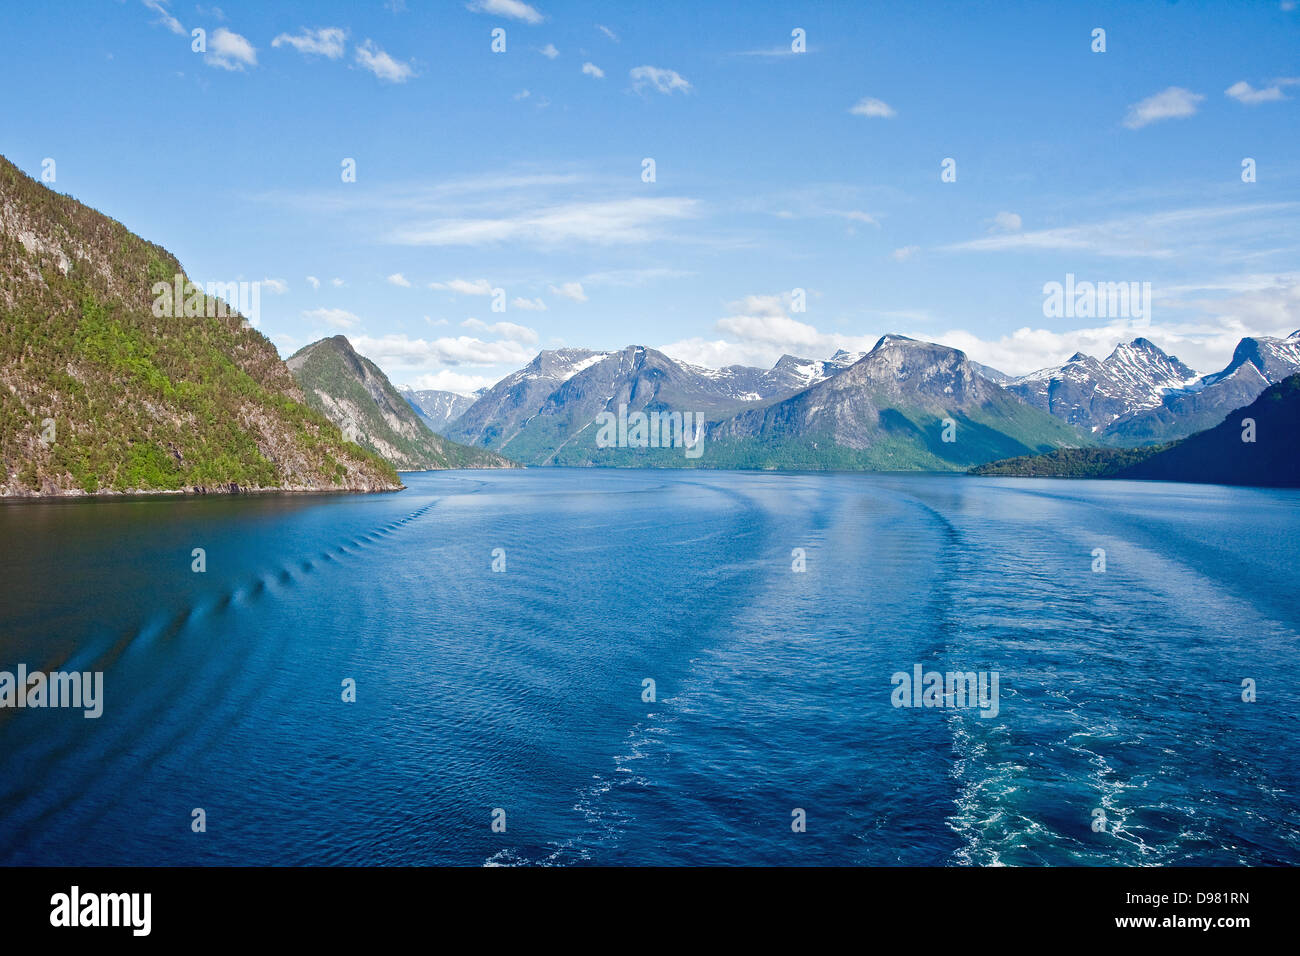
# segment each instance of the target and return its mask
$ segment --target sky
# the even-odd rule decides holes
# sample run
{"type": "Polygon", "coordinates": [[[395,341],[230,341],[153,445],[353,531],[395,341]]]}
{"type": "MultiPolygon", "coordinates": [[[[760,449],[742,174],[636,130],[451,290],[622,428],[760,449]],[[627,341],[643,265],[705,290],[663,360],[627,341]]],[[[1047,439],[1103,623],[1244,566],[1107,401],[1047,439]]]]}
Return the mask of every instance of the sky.
{"type": "Polygon", "coordinates": [[[1140,334],[1204,373],[1224,366],[1242,335],[1286,335],[1300,328],[1300,17],[1296,2],[950,3],[591,3],[509,0],[193,4],[176,0],[6,3],[0,17],[0,155],[173,252],[197,282],[262,282],[258,326],[285,356],[326,335],[344,334],[399,385],[467,391],[495,382],[545,348],[651,346],[698,366],[772,365],[784,352],[810,358],[868,349],[886,332],[943,343],[1013,375],[1061,363],[1077,350],[1100,357],[1140,334]],[[1075,281],[1151,283],[1150,311],[1119,316],[1049,315],[1044,285],[1075,281]]]}

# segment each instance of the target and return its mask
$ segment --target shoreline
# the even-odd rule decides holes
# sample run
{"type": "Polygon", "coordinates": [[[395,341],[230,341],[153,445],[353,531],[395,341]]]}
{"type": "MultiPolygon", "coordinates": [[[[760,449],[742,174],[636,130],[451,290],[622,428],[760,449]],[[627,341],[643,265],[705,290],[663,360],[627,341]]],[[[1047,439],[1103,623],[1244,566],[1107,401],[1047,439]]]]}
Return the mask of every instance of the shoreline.
{"type": "Polygon", "coordinates": [[[405,483],[392,487],[314,487],[298,486],[249,488],[237,486],[232,487],[194,487],[179,489],[132,489],[121,491],[111,489],[89,492],[79,489],[62,490],[54,492],[37,492],[25,494],[0,494],[0,504],[33,502],[128,499],[137,499],[151,497],[182,498],[229,497],[290,494],[317,494],[326,495],[394,493],[407,490],[405,483]]]}

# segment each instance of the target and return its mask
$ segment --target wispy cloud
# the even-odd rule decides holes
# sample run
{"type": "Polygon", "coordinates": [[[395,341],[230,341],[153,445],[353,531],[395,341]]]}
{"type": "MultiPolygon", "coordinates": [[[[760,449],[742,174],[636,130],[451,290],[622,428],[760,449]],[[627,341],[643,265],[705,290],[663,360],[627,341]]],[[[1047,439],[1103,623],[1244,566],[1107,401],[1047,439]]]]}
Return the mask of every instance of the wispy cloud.
{"type": "Polygon", "coordinates": [[[505,321],[499,321],[491,324],[485,323],[476,318],[470,318],[461,323],[462,327],[499,336],[506,339],[523,344],[536,344],[539,339],[538,333],[532,328],[505,321]]]}
{"type": "Polygon", "coordinates": [[[560,55],[558,50],[553,43],[549,43],[544,47],[540,48],[539,52],[549,59],[555,59],[560,55]]]}
{"type": "Polygon", "coordinates": [[[343,56],[345,49],[345,31],[335,26],[315,29],[304,28],[297,36],[283,33],[275,37],[272,42],[272,47],[290,46],[304,55],[319,56],[337,60],[343,56]]]}
{"type": "Polygon", "coordinates": [[[550,286],[550,291],[554,294],[571,300],[580,303],[589,301],[581,282],[566,282],[557,287],[554,285],[550,286]]]}
{"type": "Polygon", "coordinates": [[[882,100],[870,97],[864,97],[851,107],[849,112],[854,115],[875,118],[891,118],[897,115],[895,110],[888,104],[882,100]]]}
{"type": "Polygon", "coordinates": [[[1282,87],[1300,84],[1300,78],[1280,78],[1269,85],[1258,90],[1246,81],[1238,81],[1224,91],[1226,95],[1245,105],[1256,105],[1261,103],[1289,99],[1283,92],[1282,87]]]}
{"type": "Polygon", "coordinates": [[[189,35],[187,31],[176,17],[169,12],[166,0],[142,0],[145,7],[159,15],[156,22],[161,24],[173,33],[179,35],[189,35]]]}
{"type": "Polygon", "coordinates": [[[691,84],[676,71],[647,65],[631,68],[629,75],[632,81],[633,89],[640,92],[648,87],[652,87],[659,92],[668,95],[679,91],[685,93],[690,92],[692,88],[691,84]]]}
{"type": "Polygon", "coordinates": [[[618,244],[649,242],[663,237],[662,226],[669,222],[692,218],[697,212],[697,200],[675,197],[662,197],[574,203],[550,206],[500,217],[441,219],[424,226],[400,228],[391,233],[390,240],[398,244],[435,246],[480,245],[510,241],[521,241],[541,244],[571,242],[618,244]]]}
{"type": "Polygon", "coordinates": [[[1184,256],[1194,249],[1219,255],[1228,238],[1256,238],[1270,234],[1269,215],[1285,214],[1279,228],[1291,229],[1294,214],[1300,202],[1282,202],[1196,207],[1122,217],[1095,223],[992,235],[940,247],[945,251],[1020,252],[1031,250],[1073,251],[1101,256],[1164,259],[1184,256]]]}
{"type": "Polygon", "coordinates": [[[473,280],[466,280],[457,278],[442,282],[433,282],[428,286],[434,290],[454,292],[463,295],[488,296],[492,295],[493,287],[490,281],[484,278],[473,280]]]}
{"type": "Polygon", "coordinates": [[[604,34],[607,38],[616,43],[620,43],[620,39],[616,33],[606,26],[597,23],[596,28],[604,34]]]}
{"type": "Polygon", "coordinates": [[[584,62],[581,69],[581,73],[600,79],[604,78],[605,74],[603,70],[591,62],[584,62]]]}
{"type": "Polygon", "coordinates": [[[1205,95],[1192,92],[1182,87],[1170,87],[1132,105],[1122,124],[1131,129],[1139,129],[1152,123],[1169,119],[1186,118],[1196,114],[1199,103],[1205,99],[1205,95]]]}
{"type": "Polygon", "coordinates": [[[357,63],[380,79],[391,83],[404,83],[416,75],[414,68],[408,63],[397,60],[380,48],[371,39],[367,39],[356,50],[355,58],[357,63]]]}
{"type": "Polygon", "coordinates": [[[534,25],[542,22],[544,16],[535,8],[519,0],[474,0],[466,6],[470,11],[518,20],[534,25]]]}
{"type": "Polygon", "coordinates": [[[398,272],[388,276],[386,281],[392,285],[405,288],[411,288],[411,282],[406,279],[402,273],[398,272]]]}
{"type": "Polygon", "coordinates": [[[1009,232],[1017,232],[1021,230],[1022,226],[1022,219],[1020,215],[1013,212],[1005,211],[1000,211],[992,218],[991,223],[993,229],[1009,232]]]}
{"type": "Polygon", "coordinates": [[[511,302],[512,307],[526,311],[547,311],[547,307],[544,301],[539,298],[530,298],[516,297],[511,302]]]}

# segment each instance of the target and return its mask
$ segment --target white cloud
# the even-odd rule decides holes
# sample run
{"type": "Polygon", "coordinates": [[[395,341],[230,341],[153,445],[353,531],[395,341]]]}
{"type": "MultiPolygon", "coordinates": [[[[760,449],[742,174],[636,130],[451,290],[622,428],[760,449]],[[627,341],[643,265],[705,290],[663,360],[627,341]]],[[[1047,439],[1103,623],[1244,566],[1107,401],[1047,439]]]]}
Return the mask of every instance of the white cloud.
{"type": "Polygon", "coordinates": [[[547,307],[544,301],[539,298],[530,299],[521,297],[517,297],[511,301],[511,305],[516,308],[527,311],[547,311],[547,307]]]}
{"type": "Polygon", "coordinates": [[[395,59],[376,45],[372,40],[368,39],[357,48],[355,58],[357,63],[380,79],[391,83],[403,83],[415,76],[414,68],[409,64],[395,59]]]}
{"type": "Polygon", "coordinates": [[[538,51],[549,59],[553,59],[559,56],[559,52],[553,43],[549,43],[538,51]]]}
{"type": "Polygon", "coordinates": [[[387,282],[392,285],[405,288],[411,288],[411,283],[400,273],[395,273],[387,277],[387,282]]]}
{"type": "Polygon", "coordinates": [[[891,118],[896,115],[896,111],[882,100],[865,96],[848,111],[854,115],[879,118],[891,118]]]}
{"type": "Polygon", "coordinates": [[[432,282],[429,287],[434,290],[449,291],[464,295],[488,296],[492,295],[493,287],[489,280],[483,278],[475,280],[452,279],[446,282],[432,282]]]}
{"type": "Polygon", "coordinates": [[[540,23],[544,18],[542,14],[533,7],[519,0],[474,0],[466,6],[471,11],[512,19],[516,19],[534,25],[540,23]]]}
{"type": "Polygon", "coordinates": [[[342,309],[335,309],[320,308],[301,312],[304,317],[316,321],[320,321],[335,327],[349,328],[354,326],[360,322],[359,317],[352,313],[342,309]]]}
{"type": "Polygon", "coordinates": [[[530,90],[525,88],[518,93],[513,96],[514,100],[520,100],[529,98],[531,94],[530,90]]]}
{"type": "Polygon", "coordinates": [[[688,92],[692,89],[691,84],[675,71],[646,65],[633,68],[628,72],[635,91],[640,92],[648,86],[652,86],[659,92],[665,94],[671,94],[676,91],[688,92]]]}
{"type": "Polygon", "coordinates": [[[558,287],[554,285],[550,286],[550,291],[555,294],[579,303],[588,301],[588,297],[585,293],[581,282],[567,282],[558,287]]]}
{"type": "Polygon", "coordinates": [[[1168,119],[1185,118],[1194,115],[1200,102],[1205,99],[1204,95],[1195,93],[1180,87],[1170,87],[1131,106],[1123,124],[1130,129],[1139,129],[1151,123],[1168,119]]]}
{"type": "Polygon", "coordinates": [[[920,247],[915,245],[909,245],[894,250],[891,254],[891,258],[899,262],[907,260],[920,250],[920,247]]]}
{"type": "Polygon", "coordinates": [[[487,342],[471,336],[443,337],[432,340],[410,339],[404,334],[391,334],[380,338],[357,336],[353,342],[355,348],[384,368],[426,369],[432,366],[464,364],[468,365],[487,366],[507,364],[517,366],[525,364],[535,356],[533,350],[520,343],[510,340],[487,342]]]}
{"type": "Polygon", "coordinates": [[[313,29],[305,28],[296,36],[285,33],[274,37],[271,47],[276,48],[286,45],[291,46],[303,55],[317,55],[332,59],[338,59],[343,56],[345,45],[345,31],[335,27],[313,29]]]}
{"type": "Polygon", "coordinates": [[[1021,230],[1022,226],[1022,217],[1014,212],[1000,211],[992,218],[992,225],[996,229],[1008,232],[1017,232],[1021,230]]]}
{"type": "Polygon", "coordinates": [[[509,340],[525,344],[536,344],[539,339],[538,332],[528,327],[505,321],[488,324],[474,318],[470,318],[461,323],[462,327],[496,335],[509,340]]]}
{"type": "Polygon", "coordinates": [[[609,28],[597,23],[596,28],[602,32],[607,38],[616,43],[620,42],[620,40],[616,33],[609,28]]]}
{"type": "Polygon", "coordinates": [[[307,276],[306,280],[311,286],[314,290],[318,290],[320,287],[320,281],[317,277],[313,276],[307,276]]]}
{"type": "Polygon", "coordinates": [[[666,222],[691,218],[696,215],[697,203],[694,199],[665,197],[627,199],[598,202],[583,202],[545,207],[500,218],[439,219],[425,226],[399,229],[389,237],[392,242],[408,245],[480,245],[506,241],[524,241],[543,245],[576,241],[609,244],[642,243],[664,238],[658,226],[666,222]]]}
{"type": "Polygon", "coordinates": [[[1285,236],[1292,228],[1292,214],[1300,202],[1283,202],[1194,207],[1136,215],[1095,223],[1032,231],[996,234],[941,247],[946,251],[990,251],[1067,250],[1113,257],[1168,259],[1198,251],[1207,256],[1217,258],[1243,241],[1257,241],[1274,235],[1285,236]]]}
{"type": "Polygon", "coordinates": [[[581,73],[600,79],[604,78],[605,74],[603,70],[591,62],[584,62],[581,69],[581,73]]]}
{"type": "Polygon", "coordinates": [[[332,286],[336,288],[342,288],[345,284],[344,280],[340,278],[336,277],[330,280],[332,286]]]}
{"type": "Polygon", "coordinates": [[[1282,91],[1283,86],[1300,84],[1300,78],[1282,78],[1261,89],[1255,89],[1246,81],[1239,81],[1224,91],[1226,95],[1246,105],[1256,105],[1261,103],[1288,99],[1282,91]]]}
{"type": "Polygon", "coordinates": [[[167,7],[166,0],[143,0],[144,6],[158,14],[159,18],[156,22],[163,25],[174,34],[185,36],[190,35],[176,17],[171,14],[167,7]]]}
{"type": "Polygon", "coordinates": [[[452,371],[448,369],[442,369],[435,373],[411,376],[404,379],[401,384],[407,387],[417,390],[429,389],[452,392],[470,397],[480,389],[490,387],[496,383],[497,379],[490,376],[470,375],[452,371]]]}
{"type": "Polygon", "coordinates": [[[261,286],[270,292],[278,295],[287,293],[289,289],[287,282],[283,279],[271,278],[265,278],[260,282],[261,286]]]}
{"type": "Polygon", "coordinates": [[[257,65],[256,51],[246,38],[223,27],[219,27],[213,32],[208,40],[207,49],[204,59],[209,65],[232,71],[242,71],[247,67],[252,67],[257,65]]]}
{"type": "Polygon", "coordinates": [[[784,353],[815,359],[827,358],[840,348],[850,351],[868,351],[880,336],[849,336],[825,334],[809,323],[793,318],[789,313],[791,294],[778,295],[751,295],[729,305],[730,315],[718,320],[715,328],[727,338],[711,340],[697,337],[662,346],[661,351],[681,360],[708,367],[721,367],[731,364],[743,364],[770,368],[784,353]]]}

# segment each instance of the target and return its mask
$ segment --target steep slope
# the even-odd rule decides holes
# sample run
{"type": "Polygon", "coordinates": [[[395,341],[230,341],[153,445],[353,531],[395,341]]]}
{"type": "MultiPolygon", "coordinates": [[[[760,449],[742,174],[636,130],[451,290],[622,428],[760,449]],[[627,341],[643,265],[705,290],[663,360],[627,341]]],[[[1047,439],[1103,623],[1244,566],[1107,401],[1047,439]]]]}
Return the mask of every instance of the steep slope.
{"type": "Polygon", "coordinates": [[[1043,455],[996,461],[971,470],[976,475],[1031,477],[1118,478],[1300,488],[1300,373],[1268,387],[1248,405],[1235,410],[1215,426],[1171,444],[1133,449],[1102,448],[1064,450],[1043,455]],[[1243,440],[1246,419],[1254,421],[1254,442],[1243,440]]]}
{"type": "Polygon", "coordinates": [[[224,303],[187,288],[182,267],[172,255],[83,204],[51,191],[0,157],[0,496],[175,490],[226,492],[242,490],[382,490],[402,487],[388,464],[344,440],[337,428],[310,408],[271,343],[224,303]],[[185,301],[155,313],[155,282],[173,286],[179,280],[185,301]]]}
{"type": "Polygon", "coordinates": [[[503,379],[485,393],[448,428],[446,436],[459,443],[499,449],[518,433],[523,424],[538,411],[560,384],[611,353],[576,348],[541,351],[528,365],[503,379]]]}
{"type": "Polygon", "coordinates": [[[1196,373],[1175,357],[1170,356],[1147,339],[1139,338],[1117,346],[1103,362],[1078,352],[1061,367],[1046,369],[1013,379],[1005,387],[1028,403],[1076,426],[1094,433],[1101,432],[1121,417],[1161,406],[1167,394],[1186,387],[1196,379],[1196,373]]]}
{"type": "Polygon", "coordinates": [[[1262,336],[1243,338],[1234,351],[1233,358],[1222,371],[1205,376],[1184,388],[1167,392],[1159,406],[1133,411],[1116,419],[1104,430],[1103,439],[1111,444],[1128,445],[1163,442],[1187,436],[1215,425],[1230,411],[1250,403],[1267,387],[1300,370],[1300,330],[1283,339],[1262,336]]]}
{"type": "Polygon", "coordinates": [[[645,464],[674,455],[627,447],[598,448],[596,418],[604,412],[675,412],[714,420],[726,418],[743,409],[783,398],[844,369],[841,361],[822,362],[785,356],[770,370],[737,365],[717,370],[688,365],[653,349],[633,345],[613,353],[573,349],[542,352],[530,365],[501,381],[454,423],[448,433],[457,439],[490,447],[528,464],[582,465],[599,464],[645,464]]]}
{"type": "Polygon", "coordinates": [[[355,352],[346,337],[338,335],[309,344],[288,359],[287,366],[302,388],[308,403],[340,427],[347,436],[401,470],[423,470],[453,468],[508,467],[513,464],[486,450],[459,445],[433,433],[374,363],[355,352]]]}
{"type": "Polygon", "coordinates": [[[454,421],[487,392],[486,388],[479,390],[470,396],[443,390],[417,390],[399,386],[398,391],[413,409],[428,428],[436,434],[444,435],[454,421]]]}
{"type": "Polygon", "coordinates": [[[959,350],[888,334],[862,359],[839,374],[786,399],[763,408],[748,410],[710,427],[701,463],[713,466],[950,470],[1012,454],[1090,442],[1086,436],[1042,411],[1032,408],[980,374],[959,350]],[[951,441],[944,441],[945,419],[951,419],[951,441]]]}
{"type": "Polygon", "coordinates": [[[971,361],[971,364],[975,371],[990,381],[1005,388],[1009,387],[1017,378],[1007,374],[989,366],[983,365],[977,362],[971,361]]]}
{"type": "Polygon", "coordinates": [[[1220,424],[1185,439],[1143,461],[1119,470],[1115,477],[1157,480],[1282,487],[1300,487],[1300,387],[1300,373],[1267,387],[1252,403],[1229,414],[1220,424]],[[1254,441],[1243,441],[1244,419],[1254,421],[1254,441]]]}

